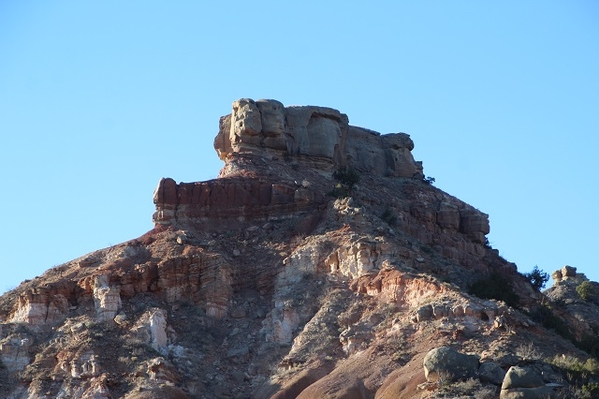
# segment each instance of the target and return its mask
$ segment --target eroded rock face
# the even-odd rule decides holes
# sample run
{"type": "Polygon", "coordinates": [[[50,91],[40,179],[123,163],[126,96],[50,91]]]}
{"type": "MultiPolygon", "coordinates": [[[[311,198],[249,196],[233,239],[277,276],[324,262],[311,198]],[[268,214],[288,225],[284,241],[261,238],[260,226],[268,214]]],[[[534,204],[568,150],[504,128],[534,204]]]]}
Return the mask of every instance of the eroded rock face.
{"type": "Polygon", "coordinates": [[[4,339],[0,339],[0,362],[10,371],[21,371],[29,364],[31,360],[29,352],[29,347],[33,344],[31,337],[24,334],[12,334],[4,339]]]}
{"type": "Polygon", "coordinates": [[[96,277],[95,281],[93,295],[97,316],[100,321],[108,321],[113,319],[116,315],[121,305],[120,291],[118,286],[113,286],[109,285],[109,276],[105,275],[96,277]]]}
{"type": "Polygon", "coordinates": [[[415,145],[406,133],[395,133],[383,135],[373,131],[348,125],[348,116],[332,108],[309,106],[287,107],[275,100],[261,100],[241,99],[234,102],[231,114],[221,118],[219,132],[213,144],[220,158],[226,161],[231,154],[254,154],[267,157],[282,155],[314,157],[325,160],[336,166],[349,166],[359,170],[366,170],[382,175],[415,178],[422,178],[422,164],[414,161],[411,151],[415,145]]]}

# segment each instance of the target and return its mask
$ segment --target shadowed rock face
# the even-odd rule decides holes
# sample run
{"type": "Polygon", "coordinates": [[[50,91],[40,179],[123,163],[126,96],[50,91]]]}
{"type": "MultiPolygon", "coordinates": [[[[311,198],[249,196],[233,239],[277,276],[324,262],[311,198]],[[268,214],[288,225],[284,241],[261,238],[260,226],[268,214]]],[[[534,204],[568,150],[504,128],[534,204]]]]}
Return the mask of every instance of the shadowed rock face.
{"type": "Polygon", "coordinates": [[[332,108],[311,106],[287,107],[275,100],[261,100],[241,99],[233,102],[232,113],[221,118],[219,132],[213,145],[222,161],[234,154],[254,154],[268,157],[280,155],[314,157],[323,159],[337,166],[348,166],[358,170],[367,170],[373,173],[390,176],[422,178],[422,163],[414,161],[411,150],[415,147],[408,134],[403,133],[381,134],[370,130],[348,125],[348,116],[332,108]]]}

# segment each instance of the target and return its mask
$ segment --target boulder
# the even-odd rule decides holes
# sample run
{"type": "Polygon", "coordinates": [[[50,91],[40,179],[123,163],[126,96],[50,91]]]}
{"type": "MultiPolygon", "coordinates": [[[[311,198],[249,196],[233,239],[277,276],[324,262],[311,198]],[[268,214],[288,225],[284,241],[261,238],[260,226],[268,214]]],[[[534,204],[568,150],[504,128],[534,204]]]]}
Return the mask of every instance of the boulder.
{"type": "Polygon", "coordinates": [[[454,205],[447,202],[443,202],[439,205],[439,209],[437,213],[437,224],[442,228],[450,229],[454,230],[458,230],[460,223],[460,215],[457,207],[454,205]]]}
{"type": "Polygon", "coordinates": [[[425,376],[428,381],[436,381],[440,379],[448,379],[452,381],[474,377],[477,373],[479,366],[479,360],[477,356],[464,354],[456,351],[448,347],[439,347],[428,352],[423,361],[425,376]]]}
{"type": "Polygon", "coordinates": [[[528,368],[516,366],[512,366],[507,372],[504,378],[501,388],[500,399],[537,399],[558,398],[551,387],[545,386],[542,376],[528,368]]]}
{"type": "Polygon", "coordinates": [[[478,372],[479,378],[482,382],[487,382],[491,383],[495,385],[501,385],[505,377],[506,373],[500,366],[500,365],[494,362],[485,362],[480,365],[478,372]]]}
{"type": "Polygon", "coordinates": [[[552,271],[551,277],[554,281],[555,282],[560,282],[563,278],[563,276],[561,270],[557,270],[553,272],[552,271]]]}
{"type": "Polygon", "coordinates": [[[561,269],[561,273],[563,278],[568,277],[574,277],[576,276],[577,268],[566,265],[561,269]]]}

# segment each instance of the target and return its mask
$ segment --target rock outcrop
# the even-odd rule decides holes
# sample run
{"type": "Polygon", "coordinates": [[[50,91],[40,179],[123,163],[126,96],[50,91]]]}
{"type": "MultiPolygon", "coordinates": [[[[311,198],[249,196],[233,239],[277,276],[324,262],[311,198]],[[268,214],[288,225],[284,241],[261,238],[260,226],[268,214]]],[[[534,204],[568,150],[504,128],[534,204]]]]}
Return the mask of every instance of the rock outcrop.
{"type": "Polygon", "coordinates": [[[413,140],[405,133],[382,134],[350,125],[347,115],[326,107],[286,107],[276,100],[235,100],[231,114],[221,118],[214,147],[225,164],[217,179],[181,184],[170,178],[161,179],[154,193],[154,229],[136,239],[97,251],[51,269],[0,297],[0,396],[13,399],[80,398],[368,398],[513,397],[571,392],[578,381],[564,382],[569,374],[546,359],[576,359],[583,365],[590,355],[573,346],[596,330],[597,301],[578,297],[575,289],[586,279],[570,267],[554,274],[557,283],[545,293],[536,292],[523,274],[488,244],[489,216],[423,180],[422,164],[412,159],[413,140]],[[490,276],[506,280],[521,308],[511,307],[496,298],[479,298],[469,293],[473,283],[490,276]],[[546,329],[539,314],[550,320],[563,320],[575,333],[570,341],[546,329]],[[518,366],[542,376],[533,383],[523,383],[518,366]],[[523,342],[534,343],[534,349],[521,350],[523,342]]]}
{"type": "Polygon", "coordinates": [[[406,133],[381,134],[370,130],[349,125],[348,116],[334,109],[311,106],[287,107],[275,100],[261,100],[241,99],[234,102],[232,113],[221,118],[219,132],[213,145],[223,161],[236,154],[254,154],[266,157],[286,156],[291,157],[312,157],[335,166],[346,166],[380,175],[416,178],[422,178],[422,164],[414,161],[411,152],[415,145],[406,133]]]}
{"type": "Polygon", "coordinates": [[[516,399],[520,398],[541,399],[557,399],[557,396],[552,388],[547,386],[540,375],[529,369],[523,367],[513,366],[507,371],[502,384],[501,389],[500,399],[516,399]]]}
{"type": "Polygon", "coordinates": [[[448,347],[440,347],[429,351],[425,357],[423,362],[424,366],[425,378],[430,381],[439,381],[437,380],[454,381],[474,377],[477,373],[479,366],[479,360],[476,356],[464,354],[456,351],[448,347]]]}

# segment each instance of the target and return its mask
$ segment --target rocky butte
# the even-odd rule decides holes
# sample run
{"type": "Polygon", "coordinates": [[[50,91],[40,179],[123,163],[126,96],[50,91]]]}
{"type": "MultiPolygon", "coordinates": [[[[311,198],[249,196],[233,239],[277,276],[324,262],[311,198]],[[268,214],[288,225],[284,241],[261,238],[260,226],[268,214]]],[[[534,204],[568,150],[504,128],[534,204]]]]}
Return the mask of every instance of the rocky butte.
{"type": "Polygon", "coordinates": [[[537,289],[544,276],[525,276],[488,244],[489,222],[486,214],[433,186],[411,154],[415,144],[407,133],[384,134],[351,125],[346,115],[334,109],[314,106],[286,107],[276,100],[235,100],[231,114],[221,117],[214,147],[224,166],[216,180],[181,184],[170,178],[161,179],[153,195],[155,228],[138,238],[82,256],[23,283],[0,298],[0,397],[14,399],[107,398],[346,398],[591,398],[599,396],[598,285],[568,266],[553,273],[554,285],[543,293],[537,289]]]}

